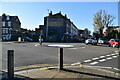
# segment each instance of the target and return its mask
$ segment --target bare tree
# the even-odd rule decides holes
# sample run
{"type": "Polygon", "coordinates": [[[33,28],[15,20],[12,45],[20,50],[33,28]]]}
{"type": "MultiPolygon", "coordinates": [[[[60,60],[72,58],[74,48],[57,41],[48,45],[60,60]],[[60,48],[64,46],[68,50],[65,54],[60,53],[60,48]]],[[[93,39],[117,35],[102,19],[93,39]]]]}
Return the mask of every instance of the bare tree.
{"type": "Polygon", "coordinates": [[[115,18],[115,17],[109,14],[104,10],[99,10],[94,16],[93,20],[95,21],[93,23],[95,31],[98,31],[101,37],[102,37],[103,33],[103,29],[106,27],[110,26],[115,18]]]}

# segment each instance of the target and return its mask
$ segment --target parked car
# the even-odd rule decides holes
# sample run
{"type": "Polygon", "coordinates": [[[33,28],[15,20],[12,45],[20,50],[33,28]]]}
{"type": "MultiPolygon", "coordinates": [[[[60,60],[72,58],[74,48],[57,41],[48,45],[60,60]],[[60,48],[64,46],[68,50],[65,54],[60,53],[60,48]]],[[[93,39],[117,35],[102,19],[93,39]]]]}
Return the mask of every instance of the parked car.
{"type": "Polygon", "coordinates": [[[108,44],[109,43],[108,40],[103,39],[99,38],[98,41],[99,44],[108,44]]]}
{"type": "Polygon", "coordinates": [[[89,39],[85,40],[85,42],[86,46],[88,44],[92,44],[97,45],[97,40],[93,39],[89,39]]]}
{"type": "Polygon", "coordinates": [[[98,40],[99,45],[100,44],[104,44],[104,40],[100,38],[98,40]]]}
{"type": "Polygon", "coordinates": [[[111,39],[109,42],[109,46],[115,47],[119,47],[120,45],[120,39],[111,39]]]}

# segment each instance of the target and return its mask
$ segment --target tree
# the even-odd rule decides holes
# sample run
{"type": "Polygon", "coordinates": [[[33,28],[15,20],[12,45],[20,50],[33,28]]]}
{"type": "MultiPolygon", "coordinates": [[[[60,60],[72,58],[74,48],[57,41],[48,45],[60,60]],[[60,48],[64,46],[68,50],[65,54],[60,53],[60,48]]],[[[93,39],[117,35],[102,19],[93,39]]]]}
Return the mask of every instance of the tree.
{"type": "Polygon", "coordinates": [[[111,30],[108,34],[108,38],[110,39],[115,38],[116,39],[120,39],[120,33],[116,30],[111,30]]]}
{"type": "Polygon", "coordinates": [[[103,30],[106,26],[106,28],[111,25],[113,21],[115,18],[115,17],[109,14],[104,10],[99,10],[94,16],[93,20],[94,20],[93,24],[94,26],[95,32],[97,32],[97,30],[100,35],[101,38],[103,34],[103,30]]]}

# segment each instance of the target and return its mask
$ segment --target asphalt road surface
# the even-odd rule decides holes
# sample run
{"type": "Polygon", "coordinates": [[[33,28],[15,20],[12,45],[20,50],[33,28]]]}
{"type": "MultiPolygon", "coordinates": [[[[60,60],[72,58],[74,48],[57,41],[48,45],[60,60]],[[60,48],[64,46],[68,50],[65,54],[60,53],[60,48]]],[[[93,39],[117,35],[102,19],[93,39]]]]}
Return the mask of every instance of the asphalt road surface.
{"type": "Polygon", "coordinates": [[[65,44],[72,45],[75,47],[73,48],[64,48],[64,64],[69,64],[73,65],[82,63],[83,64],[87,66],[91,66],[99,68],[109,69],[110,70],[119,71],[118,62],[119,54],[114,52],[118,49],[116,48],[108,47],[108,45],[86,45],[82,43],[43,43],[43,45],[41,46],[37,43],[19,43],[7,42],[3,42],[2,45],[2,68],[5,69],[7,68],[7,50],[14,50],[15,52],[15,67],[21,66],[25,66],[35,64],[57,64],[58,62],[58,48],[47,47],[47,45],[54,44],[65,44]]]}

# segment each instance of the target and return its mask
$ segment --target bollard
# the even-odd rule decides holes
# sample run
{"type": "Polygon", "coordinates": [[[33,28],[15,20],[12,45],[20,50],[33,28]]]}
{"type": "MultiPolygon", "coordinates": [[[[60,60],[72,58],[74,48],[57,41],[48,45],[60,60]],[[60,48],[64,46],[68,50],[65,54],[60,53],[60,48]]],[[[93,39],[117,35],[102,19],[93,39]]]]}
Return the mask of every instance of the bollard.
{"type": "Polygon", "coordinates": [[[58,68],[59,70],[63,70],[63,48],[60,48],[58,51],[58,68]]]}
{"type": "Polygon", "coordinates": [[[119,51],[120,44],[119,42],[118,45],[118,49],[119,51]]]}
{"type": "Polygon", "coordinates": [[[14,50],[8,50],[8,78],[9,80],[13,80],[14,78],[14,50]]]}
{"type": "MultiPolygon", "coordinates": [[[[120,69],[120,50],[117,52],[119,53],[118,62],[118,69],[120,69]]],[[[120,73],[120,70],[117,72],[120,73]]],[[[120,78],[120,75],[119,76],[120,78]]]]}

